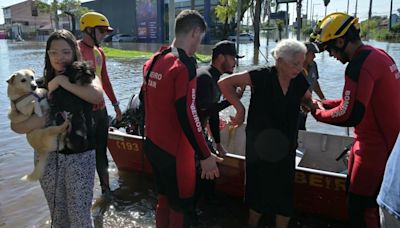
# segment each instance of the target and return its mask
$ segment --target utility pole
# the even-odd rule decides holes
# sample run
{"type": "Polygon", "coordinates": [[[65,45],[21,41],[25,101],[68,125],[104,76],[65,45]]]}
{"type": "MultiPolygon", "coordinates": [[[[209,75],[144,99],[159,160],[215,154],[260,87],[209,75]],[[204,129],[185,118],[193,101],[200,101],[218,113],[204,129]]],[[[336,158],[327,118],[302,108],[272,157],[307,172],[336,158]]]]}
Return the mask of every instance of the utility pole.
{"type": "Polygon", "coordinates": [[[312,12],[313,6],[313,0],[311,0],[310,5],[310,25],[313,26],[312,22],[313,18],[313,10],[312,12]]]}
{"type": "Polygon", "coordinates": [[[349,0],[347,0],[347,11],[346,11],[348,15],[349,13],[349,0]]]}
{"type": "Polygon", "coordinates": [[[302,0],[297,0],[297,37],[296,35],[297,40],[300,40],[300,33],[302,25],[301,11],[302,5],[302,0]]]}
{"type": "Polygon", "coordinates": [[[194,10],[195,8],[195,0],[191,0],[190,3],[191,1],[191,10],[194,10]]]}
{"type": "Polygon", "coordinates": [[[354,17],[357,17],[358,1],[359,0],[356,0],[355,6],[355,10],[354,17]]]}
{"type": "Polygon", "coordinates": [[[288,16],[289,10],[289,6],[287,2],[286,5],[286,16],[285,14],[286,18],[285,16],[286,31],[286,38],[289,38],[289,30],[288,32],[289,26],[289,21],[288,23],[289,19],[289,14],[288,16]]]}
{"type": "Polygon", "coordinates": [[[389,23],[389,31],[393,30],[392,29],[392,12],[393,4],[393,0],[391,0],[390,4],[390,8],[389,23]]]}
{"type": "Polygon", "coordinates": [[[309,14],[308,7],[308,1],[310,0],[307,0],[306,5],[306,22],[307,24],[309,14]]]}
{"type": "Polygon", "coordinates": [[[372,14],[372,6],[373,0],[370,0],[369,10],[368,15],[368,20],[371,20],[372,14]]]}
{"type": "MultiPolygon", "coordinates": [[[[238,54],[239,52],[239,47],[240,39],[239,41],[240,35],[240,28],[241,23],[240,19],[241,11],[241,0],[238,0],[237,5],[237,26],[236,43],[236,49],[238,54]]],[[[236,63],[237,67],[239,63],[238,64],[239,60],[238,62],[239,59],[237,59],[236,63]]]]}
{"type": "Polygon", "coordinates": [[[174,34],[175,28],[174,29],[175,23],[175,1],[173,0],[169,0],[169,5],[168,3],[169,11],[168,9],[169,19],[169,40],[170,44],[172,42],[174,38],[174,34]]]}

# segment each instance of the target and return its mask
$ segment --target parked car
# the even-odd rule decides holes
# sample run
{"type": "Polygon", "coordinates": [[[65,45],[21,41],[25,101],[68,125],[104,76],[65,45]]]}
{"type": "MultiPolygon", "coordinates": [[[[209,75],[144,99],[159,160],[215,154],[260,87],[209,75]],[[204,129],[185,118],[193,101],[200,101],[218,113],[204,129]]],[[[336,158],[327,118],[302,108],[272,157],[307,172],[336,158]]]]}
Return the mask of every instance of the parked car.
{"type": "Polygon", "coordinates": [[[103,42],[111,42],[112,41],[112,37],[117,34],[108,34],[104,37],[103,42]]]}
{"type": "MultiPolygon", "coordinates": [[[[239,42],[249,42],[254,40],[254,35],[250,33],[241,33],[239,36],[239,42]]],[[[233,41],[235,42],[237,38],[236,34],[228,37],[228,40],[233,41]]]]}
{"type": "Polygon", "coordinates": [[[112,41],[115,42],[134,42],[136,39],[137,38],[132,35],[128,34],[116,34],[112,37],[112,41]]]}

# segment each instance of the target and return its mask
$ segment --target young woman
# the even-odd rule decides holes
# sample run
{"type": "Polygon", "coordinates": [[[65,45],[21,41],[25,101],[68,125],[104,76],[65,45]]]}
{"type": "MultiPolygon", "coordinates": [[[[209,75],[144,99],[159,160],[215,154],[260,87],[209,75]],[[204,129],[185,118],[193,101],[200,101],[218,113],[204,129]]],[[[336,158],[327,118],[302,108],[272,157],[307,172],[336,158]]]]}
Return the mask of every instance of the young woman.
{"type": "MultiPolygon", "coordinates": [[[[91,214],[91,203],[93,196],[94,179],[96,162],[95,163],[94,138],[90,132],[93,127],[93,121],[87,121],[86,126],[88,130],[87,140],[89,145],[85,151],[74,152],[63,150],[52,152],[50,153],[44,174],[40,181],[41,186],[43,190],[50,210],[53,227],[92,227],[91,214]]],[[[51,103],[51,98],[52,92],[61,87],[78,97],[81,98],[82,106],[90,106],[100,102],[102,98],[102,89],[96,78],[91,84],[83,86],[70,83],[68,77],[63,74],[64,69],[75,61],[80,61],[80,54],[76,40],[72,33],[66,30],[60,30],[51,34],[48,39],[46,47],[44,74],[44,84],[48,91],[48,96],[51,103]]],[[[25,133],[37,128],[45,126],[46,122],[43,118],[33,117],[23,123],[11,126],[14,131],[21,133],[25,133]]],[[[91,108],[85,108],[84,112],[90,119],[92,114],[91,108]]]]}

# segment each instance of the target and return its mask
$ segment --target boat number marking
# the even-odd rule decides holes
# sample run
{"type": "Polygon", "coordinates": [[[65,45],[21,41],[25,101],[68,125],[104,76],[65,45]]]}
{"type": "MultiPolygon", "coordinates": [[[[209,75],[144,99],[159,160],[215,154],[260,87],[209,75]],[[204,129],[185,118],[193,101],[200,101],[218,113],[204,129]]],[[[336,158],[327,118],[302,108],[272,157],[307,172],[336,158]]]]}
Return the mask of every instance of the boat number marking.
{"type": "Polygon", "coordinates": [[[305,174],[300,172],[296,172],[295,177],[295,182],[299,184],[307,184],[314,187],[322,188],[331,189],[335,191],[345,191],[345,179],[333,178],[320,175],[310,174],[305,174]]]}
{"type": "Polygon", "coordinates": [[[139,145],[137,143],[133,143],[128,141],[117,141],[116,144],[119,149],[121,149],[131,151],[135,151],[135,152],[139,151],[139,145]]]}

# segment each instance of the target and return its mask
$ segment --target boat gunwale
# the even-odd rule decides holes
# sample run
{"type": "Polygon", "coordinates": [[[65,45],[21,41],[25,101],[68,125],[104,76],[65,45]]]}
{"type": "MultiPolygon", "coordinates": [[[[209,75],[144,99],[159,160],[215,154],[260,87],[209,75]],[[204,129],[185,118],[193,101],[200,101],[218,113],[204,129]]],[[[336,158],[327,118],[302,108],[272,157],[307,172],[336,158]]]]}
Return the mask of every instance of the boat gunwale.
{"type": "MultiPolygon", "coordinates": [[[[296,166],[296,170],[316,174],[328,176],[331,176],[339,178],[346,178],[346,176],[348,175],[339,173],[310,168],[300,166],[296,166]]],[[[135,139],[140,140],[144,139],[145,137],[129,134],[119,130],[119,129],[114,128],[110,128],[109,133],[118,137],[126,137],[135,139]]],[[[244,163],[245,159],[245,156],[241,155],[233,154],[228,152],[225,157],[229,157],[233,159],[243,160],[244,163]]],[[[114,138],[109,138],[112,139],[114,138]]]]}

